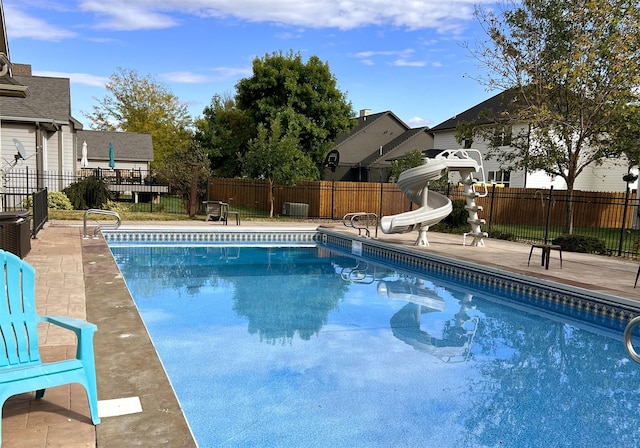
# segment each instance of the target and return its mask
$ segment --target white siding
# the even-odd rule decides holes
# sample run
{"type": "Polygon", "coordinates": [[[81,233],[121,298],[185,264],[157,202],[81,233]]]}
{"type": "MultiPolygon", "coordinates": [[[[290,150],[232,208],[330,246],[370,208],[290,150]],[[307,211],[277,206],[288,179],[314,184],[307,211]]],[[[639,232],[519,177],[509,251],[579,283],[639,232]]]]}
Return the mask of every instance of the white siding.
{"type": "Polygon", "coordinates": [[[56,133],[48,132],[46,136],[47,144],[47,172],[53,173],[58,172],[58,134],[56,133]]]}
{"type": "Polygon", "coordinates": [[[63,138],[63,155],[62,159],[63,161],[62,172],[73,172],[75,168],[74,162],[76,158],[76,153],[75,136],[72,132],[70,126],[64,125],[66,126],[62,126],[63,138]]]}
{"type": "Polygon", "coordinates": [[[2,168],[6,169],[7,162],[13,162],[17,151],[13,139],[19,140],[25,149],[25,159],[18,162],[18,166],[22,168],[26,167],[35,170],[36,159],[35,161],[36,148],[35,127],[30,125],[8,124],[2,123],[2,130],[0,146],[1,146],[2,168]]]}
{"type": "MultiPolygon", "coordinates": [[[[434,138],[434,148],[439,149],[458,149],[460,147],[455,138],[455,130],[440,132],[435,133],[434,138]]],[[[483,159],[484,170],[486,174],[490,171],[499,171],[501,168],[499,163],[495,160],[486,160],[487,148],[487,144],[481,140],[474,140],[471,148],[476,149],[482,154],[483,159]]],[[[510,187],[525,187],[525,177],[523,171],[512,171],[510,178],[510,187]]],[[[451,181],[455,182],[459,180],[458,176],[453,174],[450,178],[451,181]]]]}
{"type": "Polygon", "coordinates": [[[608,160],[599,166],[593,165],[586,168],[578,177],[574,185],[574,190],[591,191],[616,192],[624,192],[627,186],[626,182],[622,180],[623,175],[627,174],[628,168],[625,161],[612,161],[608,160]]]}

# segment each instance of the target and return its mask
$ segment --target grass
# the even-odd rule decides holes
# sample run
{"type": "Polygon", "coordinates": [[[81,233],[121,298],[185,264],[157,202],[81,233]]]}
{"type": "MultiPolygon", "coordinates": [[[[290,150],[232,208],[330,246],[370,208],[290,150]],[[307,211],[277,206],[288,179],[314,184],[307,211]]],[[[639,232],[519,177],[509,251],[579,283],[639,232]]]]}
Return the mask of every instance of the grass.
{"type": "MultiPolygon", "coordinates": [[[[620,248],[621,233],[621,229],[617,228],[598,228],[578,227],[574,228],[573,235],[594,237],[601,240],[610,253],[617,254],[620,248]]],[[[523,226],[493,225],[488,234],[497,233],[505,235],[514,235],[518,240],[531,241],[543,241],[545,236],[545,226],[523,226]]],[[[622,251],[628,254],[637,254],[640,247],[640,230],[634,229],[626,229],[622,237],[622,251]]],[[[563,231],[562,227],[557,226],[549,228],[548,237],[549,242],[558,236],[563,235],[563,231]]]]}
{"type": "MultiPolygon", "coordinates": [[[[156,212],[152,213],[136,212],[118,212],[122,219],[122,220],[135,221],[179,221],[192,220],[189,216],[181,214],[156,212]]],[[[50,209],[48,213],[50,220],[78,220],[82,221],[84,219],[85,211],[83,210],[58,210],[50,209]]],[[[193,219],[200,219],[204,220],[204,216],[200,216],[193,219]]]]}

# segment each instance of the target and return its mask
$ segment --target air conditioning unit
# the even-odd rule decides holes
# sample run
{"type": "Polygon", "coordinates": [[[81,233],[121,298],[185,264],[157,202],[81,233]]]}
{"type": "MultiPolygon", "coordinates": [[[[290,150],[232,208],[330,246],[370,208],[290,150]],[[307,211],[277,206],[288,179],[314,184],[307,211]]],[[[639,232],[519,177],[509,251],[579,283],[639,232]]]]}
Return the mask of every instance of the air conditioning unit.
{"type": "Polygon", "coordinates": [[[305,203],[301,203],[285,202],[283,205],[283,210],[282,212],[283,216],[295,217],[300,218],[308,218],[308,210],[309,206],[305,203]]]}

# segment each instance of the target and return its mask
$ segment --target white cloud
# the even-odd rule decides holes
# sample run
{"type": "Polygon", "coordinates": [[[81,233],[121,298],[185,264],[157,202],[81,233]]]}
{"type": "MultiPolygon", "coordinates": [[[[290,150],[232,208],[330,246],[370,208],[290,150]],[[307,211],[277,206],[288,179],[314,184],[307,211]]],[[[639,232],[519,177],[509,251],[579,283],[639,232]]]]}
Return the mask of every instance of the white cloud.
{"type": "Polygon", "coordinates": [[[167,0],[160,2],[152,0],[118,0],[106,1],[84,0],[79,3],[81,10],[96,13],[105,19],[99,26],[115,29],[137,29],[164,28],[174,26],[178,23],[170,14],[176,13],[217,18],[231,18],[251,22],[275,23],[306,28],[336,28],[345,30],[369,26],[386,25],[413,30],[431,28],[443,33],[460,32],[464,27],[464,23],[473,18],[474,3],[491,3],[493,0],[424,0],[420,1],[410,0],[375,0],[356,2],[352,0],[301,0],[294,2],[290,0],[167,0]]]}
{"type": "Polygon", "coordinates": [[[409,125],[409,126],[413,128],[426,126],[430,125],[430,120],[428,120],[418,116],[415,116],[405,122],[409,125]]]}
{"type": "Polygon", "coordinates": [[[158,8],[146,1],[142,0],[132,0],[130,1],[114,1],[110,2],[102,1],[84,1],[80,2],[80,9],[84,11],[97,13],[98,17],[105,17],[104,20],[99,21],[98,28],[117,30],[160,29],[168,28],[178,25],[177,21],[167,14],[163,14],[155,11],[158,8]]]}
{"type": "Polygon", "coordinates": [[[375,64],[374,58],[384,59],[393,58],[393,60],[387,63],[393,66],[402,67],[423,67],[427,65],[427,61],[415,60],[411,59],[415,52],[413,49],[404,49],[406,50],[364,51],[353,54],[353,57],[360,60],[363,64],[371,66],[375,64]]]}
{"type": "Polygon", "coordinates": [[[201,74],[188,71],[179,71],[163,73],[160,76],[164,81],[172,83],[193,84],[198,84],[231,80],[243,77],[251,76],[253,72],[251,66],[245,67],[216,67],[209,70],[212,74],[201,74]]]}
{"type": "Polygon", "coordinates": [[[218,81],[236,78],[250,76],[254,73],[251,66],[245,67],[220,67],[214,68],[211,70],[215,73],[213,81],[218,81]]]}
{"type": "Polygon", "coordinates": [[[427,64],[426,63],[425,61],[411,61],[404,59],[398,59],[393,62],[392,61],[392,65],[400,67],[423,67],[427,64]]]}
{"type": "Polygon", "coordinates": [[[4,4],[4,11],[5,19],[7,30],[7,35],[13,39],[22,38],[30,38],[38,40],[58,41],[70,38],[75,37],[76,33],[51,25],[45,21],[28,15],[18,9],[13,7],[9,4],[4,4]]]}
{"type": "Polygon", "coordinates": [[[95,87],[99,87],[103,88],[109,81],[109,77],[102,77],[84,73],[70,73],[50,71],[37,71],[33,71],[34,76],[52,77],[59,78],[70,78],[71,83],[95,87]]]}
{"type": "Polygon", "coordinates": [[[179,71],[175,72],[170,72],[160,75],[162,79],[168,82],[177,83],[194,84],[205,83],[209,81],[209,79],[207,76],[186,71],[179,71]]]}

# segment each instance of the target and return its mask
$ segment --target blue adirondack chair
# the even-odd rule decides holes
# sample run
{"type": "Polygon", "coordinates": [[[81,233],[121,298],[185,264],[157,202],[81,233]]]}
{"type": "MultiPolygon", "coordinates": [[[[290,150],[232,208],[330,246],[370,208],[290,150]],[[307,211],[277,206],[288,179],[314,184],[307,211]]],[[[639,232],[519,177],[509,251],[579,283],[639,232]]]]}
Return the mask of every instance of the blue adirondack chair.
{"type": "MultiPolygon", "coordinates": [[[[86,389],[92,422],[97,425],[100,421],[98,414],[96,378],[93,347],[93,336],[97,328],[94,324],[65,317],[37,315],[35,309],[35,272],[33,267],[13,254],[0,249],[0,328],[0,404],[0,410],[8,398],[14,395],[34,391],[36,399],[42,398],[46,388],[73,383],[80,383],[86,389]],[[37,327],[38,322],[47,322],[75,332],[77,339],[76,358],[43,364],[39,354],[37,327]]],[[[0,419],[0,446],[2,432],[0,419]]]]}

